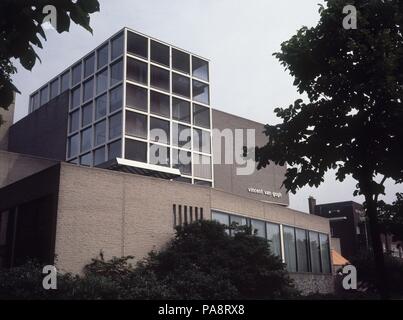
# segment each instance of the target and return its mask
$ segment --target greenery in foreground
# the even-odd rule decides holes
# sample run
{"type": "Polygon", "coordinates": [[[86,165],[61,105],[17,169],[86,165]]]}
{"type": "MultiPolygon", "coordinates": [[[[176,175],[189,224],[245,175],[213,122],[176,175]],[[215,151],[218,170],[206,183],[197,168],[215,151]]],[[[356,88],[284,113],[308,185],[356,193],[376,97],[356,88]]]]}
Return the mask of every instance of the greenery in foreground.
{"type": "Polygon", "coordinates": [[[42,290],[42,266],[31,261],[23,266],[0,272],[0,299],[283,299],[297,297],[298,293],[279,258],[271,254],[267,241],[251,234],[249,228],[233,226],[234,236],[229,236],[225,226],[211,221],[203,221],[177,228],[176,235],[161,252],[151,252],[147,258],[139,262],[134,266],[129,262],[133,257],[114,258],[106,262],[102,255],[84,268],[83,275],[62,274],[58,275],[58,290],[42,290]]]}

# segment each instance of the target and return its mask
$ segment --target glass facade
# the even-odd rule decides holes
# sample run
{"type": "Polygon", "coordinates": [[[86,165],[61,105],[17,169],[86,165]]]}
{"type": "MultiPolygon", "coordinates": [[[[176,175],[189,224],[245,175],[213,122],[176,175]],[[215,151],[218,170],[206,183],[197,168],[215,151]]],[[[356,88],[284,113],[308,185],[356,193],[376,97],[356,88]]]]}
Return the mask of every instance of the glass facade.
{"type": "Polygon", "coordinates": [[[109,160],[116,156],[146,163],[179,169],[182,179],[201,185],[213,185],[213,173],[211,135],[211,119],[209,73],[209,62],[188,52],[126,29],[125,29],[79,60],[67,70],[32,94],[30,98],[30,112],[34,111],[63,92],[69,90],[70,101],[66,161],[92,166],[109,160]]]}
{"type": "MultiPolygon", "coordinates": [[[[222,212],[212,211],[212,219],[224,225],[229,226],[236,222],[239,225],[246,225],[250,227],[253,234],[259,237],[267,239],[271,252],[275,255],[283,259],[289,272],[312,273],[323,273],[327,274],[331,273],[330,256],[329,236],[326,234],[275,223],[222,212]]],[[[234,230],[228,231],[228,234],[233,234],[234,230]]]]}

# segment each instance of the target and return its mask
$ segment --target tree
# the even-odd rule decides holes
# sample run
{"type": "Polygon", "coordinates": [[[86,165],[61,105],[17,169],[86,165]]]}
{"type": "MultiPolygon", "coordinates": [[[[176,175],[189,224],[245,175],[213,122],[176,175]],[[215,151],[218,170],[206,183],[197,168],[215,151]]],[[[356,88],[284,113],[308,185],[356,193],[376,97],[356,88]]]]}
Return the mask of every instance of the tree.
{"type": "MultiPolygon", "coordinates": [[[[42,48],[42,39],[46,41],[46,35],[42,25],[49,12],[43,9],[50,5],[56,7],[57,18],[56,29],[58,33],[69,31],[70,27],[70,20],[86,29],[92,33],[90,25],[90,14],[99,11],[99,5],[98,0],[32,0],[26,1],[2,0],[0,3],[0,107],[7,110],[9,105],[13,102],[14,92],[20,93],[11,80],[12,75],[18,72],[14,64],[14,59],[19,61],[24,68],[31,71],[39,57],[35,51],[34,47],[42,48]]],[[[0,114],[0,126],[2,121],[0,114]]]]}
{"type": "Polygon", "coordinates": [[[403,193],[396,193],[396,200],[391,204],[387,204],[383,201],[379,201],[379,219],[382,231],[385,233],[392,234],[395,240],[399,241],[403,241],[403,193]]]}
{"type": "Polygon", "coordinates": [[[320,20],[316,26],[311,28],[303,27],[290,39],[281,45],[281,51],[274,55],[295,79],[294,84],[298,88],[298,92],[306,96],[305,101],[300,98],[287,108],[276,108],[275,113],[283,121],[278,124],[265,126],[265,134],[269,137],[266,145],[255,150],[259,169],[273,162],[282,165],[289,164],[283,184],[292,193],[305,185],[318,186],[323,182],[325,173],[331,169],[335,170],[337,180],[342,181],[350,174],[357,182],[354,195],[362,194],[365,198],[365,207],[369,222],[376,264],[379,276],[378,287],[382,297],[387,297],[387,283],[377,215],[378,196],[384,193],[384,182],[389,178],[400,184],[403,180],[402,144],[403,138],[403,110],[402,106],[403,92],[403,4],[400,0],[378,1],[356,0],[326,0],[326,7],[320,6],[320,20]],[[358,28],[347,30],[343,28],[343,9],[346,4],[354,5],[358,13],[358,28]]]}

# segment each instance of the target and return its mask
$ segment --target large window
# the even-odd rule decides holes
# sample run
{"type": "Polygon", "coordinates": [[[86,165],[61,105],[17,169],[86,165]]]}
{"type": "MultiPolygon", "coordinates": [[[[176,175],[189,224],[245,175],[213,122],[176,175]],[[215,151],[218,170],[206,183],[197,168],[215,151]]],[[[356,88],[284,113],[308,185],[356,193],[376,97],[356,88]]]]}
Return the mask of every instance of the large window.
{"type": "Polygon", "coordinates": [[[147,143],[130,139],[126,139],[125,146],[125,158],[130,160],[142,162],[147,162],[147,143]]]}
{"type": "Polygon", "coordinates": [[[49,89],[47,85],[45,88],[44,86],[44,88],[40,90],[40,104],[41,106],[45,104],[49,101],[49,89]]]}
{"type": "Polygon", "coordinates": [[[94,153],[93,165],[96,166],[105,162],[105,147],[102,147],[95,150],[94,153]]]}
{"type": "Polygon", "coordinates": [[[294,228],[286,226],[283,227],[284,246],[285,262],[287,266],[287,270],[290,272],[296,272],[297,270],[296,248],[296,247],[294,228]]]}
{"type": "Polygon", "coordinates": [[[80,94],[81,88],[79,87],[73,90],[72,89],[71,96],[71,109],[74,109],[80,105],[80,94]]]}
{"type": "Polygon", "coordinates": [[[252,219],[251,222],[252,233],[257,236],[259,237],[266,238],[265,222],[258,220],[256,220],[252,219]]]}
{"type": "Polygon", "coordinates": [[[98,146],[105,143],[106,141],[106,120],[102,120],[104,121],[99,122],[96,124],[95,125],[94,140],[95,146],[98,146]]]}
{"type": "Polygon", "coordinates": [[[151,117],[150,120],[150,140],[151,140],[162,143],[168,144],[170,140],[170,122],[157,118],[151,117]]]}
{"type": "Polygon", "coordinates": [[[120,158],[122,155],[122,149],[121,140],[118,140],[108,145],[108,160],[111,160],[116,158],[120,158]]]}
{"type": "Polygon", "coordinates": [[[193,158],[194,168],[194,176],[199,178],[206,179],[211,179],[212,175],[211,170],[211,157],[197,154],[194,154],[193,158]]]}
{"type": "Polygon", "coordinates": [[[95,120],[97,120],[105,116],[107,111],[107,95],[105,94],[96,99],[95,105],[96,103],[95,114],[95,120]]]}
{"type": "Polygon", "coordinates": [[[50,99],[52,99],[56,97],[59,93],[59,79],[56,79],[50,83],[50,99]]]}
{"type": "Polygon", "coordinates": [[[110,117],[109,118],[109,138],[110,140],[120,136],[121,135],[122,127],[122,117],[121,112],[110,117]]]}
{"type": "Polygon", "coordinates": [[[63,74],[62,73],[61,80],[61,93],[63,93],[64,92],[70,88],[70,72],[68,71],[63,74]]]}
{"type": "Polygon", "coordinates": [[[166,166],[170,166],[170,148],[163,146],[154,144],[150,144],[150,151],[149,149],[150,155],[150,164],[157,165],[166,166]]]}
{"type": "Polygon", "coordinates": [[[107,44],[98,49],[97,54],[98,61],[97,59],[97,65],[98,69],[102,68],[103,66],[107,65],[109,59],[109,55],[108,54],[109,48],[108,44],[107,44]]]}
{"type": "Polygon", "coordinates": [[[321,261],[322,273],[329,273],[331,272],[330,261],[330,255],[329,257],[330,250],[329,239],[328,235],[324,234],[320,234],[319,238],[320,242],[321,261]]]}
{"type": "Polygon", "coordinates": [[[85,102],[93,98],[94,94],[94,81],[92,77],[91,79],[85,82],[83,86],[83,102],[85,102]]]}
{"type": "Polygon", "coordinates": [[[72,68],[72,86],[73,86],[81,82],[81,63],[80,63],[76,65],[72,68]]]}
{"type": "Polygon", "coordinates": [[[73,157],[77,155],[79,151],[79,134],[75,134],[75,135],[70,137],[68,141],[68,156],[69,158],[73,157]]]}
{"type": "Polygon", "coordinates": [[[319,273],[321,272],[320,251],[319,238],[319,234],[316,232],[310,231],[309,234],[310,249],[311,259],[311,269],[313,273],[319,273]]]}
{"type": "Polygon", "coordinates": [[[148,107],[148,90],[144,88],[137,86],[129,84],[127,84],[126,89],[126,105],[131,108],[147,111],[148,107]]]}
{"type": "Polygon", "coordinates": [[[308,242],[307,231],[305,230],[300,229],[296,229],[296,240],[297,256],[298,272],[308,272],[309,270],[309,259],[308,242]]]}
{"type": "Polygon", "coordinates": [[[175,98],[172,98],[172,118],[179,121],[183,122],[190,123],[190,103],[184,100],[179,99],[175,98]]]}
{"type": "Polygon", "coordinates": [[[77,131],[79,128],[79,119],[80,113],[78,109],[70,114],[69,129],[69,133],[71,133],[77,131]]]}
{"type": "Polygon", "coordinates": [[[120,60],[111,65],[111,81],[110,85],[113,86],[123,80],[123,63],[121,59],[120,60]]]}
{"type": "Polygon", "coordinates": [[[118,86],[110,91],[110,111],[111,113],[122,108],[123,100],[123,93],[122,86],[118,86]]]}
{"type": "Polygon", "coordinates": [[[191,149],[191,127],[187,126],[173,122],[172,125],[172,131],[173,137],[172,141],[173,145],[179,147],[189,149],[191,149]]]}
{"type": "Polygon", "coordinates": [[[181,174],[186,175],[191,175],[192,171],[191,154],[191,152],[189,152],[182,150],[177,149],[173,149],[172,152],[172,159],[173,167],[180,170],[181,174]]]}
{"type": "Polygon", "coordinates": [[[151,91],[150,94],[150,112],[159,115],[167,117],[171,116],[170,115],[170,98],[169,96],[155,91],[151,91]]]}
{"type": "Polygon", "coordinates": [[[81,152],[84,152],[90,150],[92,147],[92,129],[91,127],[87,129],[82,131],[81,134],[81,152]]]}
{"type": "Polygon", "coordinates": [[[132,32],[128,32],[127,37],[127,49],[128,53],[135,55],[137,55],[146,59],[148,58],[148,39],[132,32]]]}
{"type": "Polygon", "coordinates": [[[148,82],[148,68],[147,63],[143,62],[139,60],[128,57],[127,60],[127,78],[128,80],[137,82],[143,84],[147,84],[148,82]]]}
{"type": "Polygon", "coordinates": [[[170,63],[170,51],[169,47],[161,43],[151,40],[151,61],[164,65],[169,67],[170,63]]]}
{"type": "Polygon", "coordinates": [[[209,94],[209,87],[207,84],[194,80],[193,81],[193,100],[194,100],[201,103],[209,105],[208,104],[210,103],[209,94]]]}
{"type": "Polygon", "coordinates": [[[169,83],[170,81],[169,71],[155,66],[151,66],[151,77],[150,82],[151,86],[160,89],[167,91],[169,91],[170,87],[169,83]]]}
{"type": "Polygon", "coordinates": [[[93,74],[94,73],[95,61],[95,56],[96,55],[92,54],[84,60],[84,78],[86,78],[93,74]]]}
{"type": "Polygon", "coordinates": [[[193,121],[194,125],[206,128],[210,128],[210,108],[195,104],[193,106],[193,121]]]}
{"type": "Polygon", "coordinates": [[[185,97],[190,98],[190,79],[187,77],[176,73],[172,73],[172,92],[177,95],[180,95],[185,97]]]}
{"type": "Polygon", "coordinates": [[[229,215],[227,214],[216,212],[212,212],[212,220],[214,220],[224,225],[229,226],[229,215]]]}
{"type": "Polygon", "coordinates": [[[190,72],[190,58],[189,54],[186,53],[173,48],[172,51],[172,68],[182,72],[185,73],[189,74],[190,72]]]}
{"type": "Polygon", "coordinates": [[[97,74],[96,79],[96,89],[97,95],[106,91],[108,87],[108,69],[105,69],[97,74]]]}
{"type": "Polygon", "coordinates": [[[278,224],[266,223],[266,226],[267,240],[269,240],[269,245],[272,253],[277,256],[281,257],[280,227],[278,224]]]}
{"type": "Polygon", "coordinates": [[[147,139],[147,116],[145,115],[129,111],[127,111],[126,114],[126,134],[132,136],[147,139]]]}
{"type": "Polygon", "coordinates": [[[208,63],[207,61],[200,59],[196,57],[193,57],[192,62],[193,76],[198,78],[202,80],[208,81],[209,80],[209,76],[208,63]]]}
{"type": "Polygon", "coordinates": [[[211,143],[210,132],[203,130],[194,128],[193,133],[193,146],[195,151],[206,153],[211,153],[211,143]]]}
{"type": "Polygon", "coordinates": [[[121,55],[122,55],[123,51],[124,40],[123,39],[123,33],[121,33],[113,39],[111,41],[111,59],[113,60],[121,55]]]}
{"type": "Polygon", "coordinates": [[[91,101],[90,103],[82,107],[82,127],[84,127],[92,123],[93,119],[93,104],[91,101]]]}

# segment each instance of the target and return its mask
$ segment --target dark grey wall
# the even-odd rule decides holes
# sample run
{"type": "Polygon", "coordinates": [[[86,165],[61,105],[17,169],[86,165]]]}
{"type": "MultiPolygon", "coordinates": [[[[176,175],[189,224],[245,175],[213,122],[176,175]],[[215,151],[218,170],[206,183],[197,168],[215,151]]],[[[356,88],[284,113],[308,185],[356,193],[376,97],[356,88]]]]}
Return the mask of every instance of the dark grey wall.
{"type": "MultiPolygon", "coordinates": [[[[224,159],[224,140],[221,138],[221,151],[222,159],[221,164],[217,163],[217,149],[220,144],[220,137],[213,134],[214,158],[215,158],[214,171],[214,179],[216,188],[238,195],[254,199],[289,205],[289,197],[285,189],[281,187],[286,169],[286,166],[281,166],[271,165],[258,171],[257,168],[252,175],[237,175],[237,167],[241,166],[237,164],[225,164],[224,159]],[[276,198],[271,196],[248,192],[248,188],[254,188],[283,194],[281,198],[276,198]]],[[[263,132],[265,125],[253,121],[213,109],[212,116],[213,128],[221,130],[230,129],[233,133],[235,129],[255,129],[256,146],[262,146],[266,143],[267,139],[263,132]]],[[[234,154],[242,154],[242,147],[238,150],[234,150],[234,154]]],[[[246,146],[246,133],[243,141],[246,146]]]]}
{"type": "Polygon", "coordinates": [[[64,161],[66,156],[66,144],[68,120],[69,91],[66,92],[53,99],[48,103],[22,119],[11,127],[9,133],[9,151],[19,153],[26,154],[64,161]]]}

